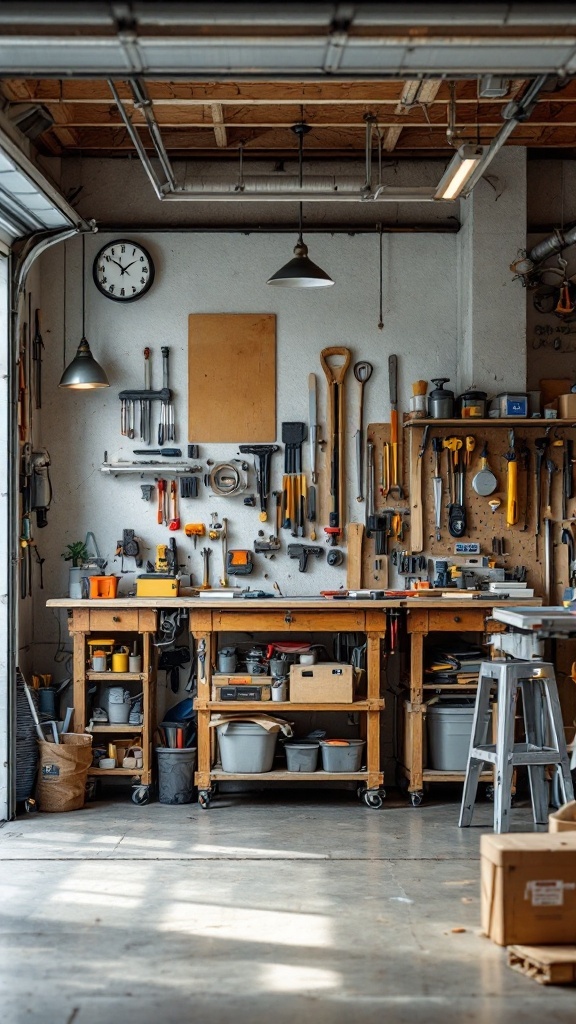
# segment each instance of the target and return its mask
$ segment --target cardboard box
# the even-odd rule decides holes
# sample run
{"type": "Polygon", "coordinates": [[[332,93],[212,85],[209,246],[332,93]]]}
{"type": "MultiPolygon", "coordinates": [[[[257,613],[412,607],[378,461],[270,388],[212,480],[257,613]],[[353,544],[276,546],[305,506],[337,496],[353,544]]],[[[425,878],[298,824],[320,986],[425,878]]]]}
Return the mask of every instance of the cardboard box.
{"type": "Polygon", "coordinates": [[[502,945],[522,944],[526,945],[576,943],[576,834],[568,833],[553,835],[538,833],[522,833],[499,835],[482,835],[481,840],[481,917],[483,930],[496,943],[502,945]]]}
{"type": "Polygon", "coordinates": [[[302,703],[306,702],[327,703],[352,703],[354,698],[354,670],[351,665],[336,663],[318,663],[314,665],[304,665],[296,664],[290,666],[290,702],[302,703]]]}
{"type": "Polygon", "coordinates": [[[557,810],[549,815],[549,833],[576,832],[576,801],[570,801],[562,806],[557,810]]]}
{"type": "Polygon", "coordinates": [[[558,398],[558,409],[560,418],[565,419],[572,419],[576,418],[576,393],[570,393],[568,394],[561,394],[558,398]]]}

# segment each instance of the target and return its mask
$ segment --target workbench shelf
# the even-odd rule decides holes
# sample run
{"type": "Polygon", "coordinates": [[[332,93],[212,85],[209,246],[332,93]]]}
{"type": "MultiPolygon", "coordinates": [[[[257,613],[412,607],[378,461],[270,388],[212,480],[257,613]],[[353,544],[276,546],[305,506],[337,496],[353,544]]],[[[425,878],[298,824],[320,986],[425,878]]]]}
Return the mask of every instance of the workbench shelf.
{"type": "Polygon", "coordinates": [[[372,602],[346,601],[320,603],[316,600],[298,600],[290,605],[289,599],[262,601],[253,607],[224,605],[215,599],[211,606],[207,600],[190,609],[190,628],[196,644],[198,689],[196,701],[198,740],[198,768],[195,775],[199,804],[207,809],[219,783],[240,781],[251,782],[315,782],[319,784],[326,781],[357,782],[358,793],[369,807],[381,807],[385,794],[383,789],[384,777],[380,763],[380,735],[381,717],[385,704],[381,694],[381,646],[386,630],[386,611],[372,602]],[[216,662],[220,634],[228,636],[240,633],[262,634],[272,639],[292,639],[337,632],[363,633],[366,637],[367,690],[365,698],[349,703],[216,701],[211,699],[213,667],[216,662]],[[303,712],[359,714],[361,735],[365,742],[363,770],[352,773],[334,773],[321,770],[301,773],[278,769],[266,773],[242,774],[224,772],[217,759],[216,729],[210,727],[211,715],[224,712],[280,715],[289,721],[291,715],[303,712]]]}
{"type": "Polygon", "coordinates": [[[152,736],[155,725],[156,659],[152,639],[157,627],[157,610],[145,608],[118,611],[113,605],[95,608],[93,604],[83,602],[69,610],[69,629],[73,639],[73,674],[74,732],[85,733],[90,720],[87,689],[91,685],[126,685],[127,690],[132,686],[132,696],[142,691],[142,723],[135,725],[128,723],[93,722],[90,731],[94,735],[119,740],[131,736],[138,736],[142,754],[142,768],[117,767],[108,769],[91,767],[87,773],[93,785],[87,788],[93,791],[94,783],[107,777],[119,777],[133,780],[132,801],[137,804],[148,804],[153,777],[152,762],[152,736]],[[118,644],[127,645],[138,639],[142,654],[142,673],[103,671],[92,671],[89,667],[88,638],[97,639],[99,635],[113,638],[118,644]]]}
{"type": "Polygon", "coordinates": [[[441,426],[461,427],[470,430],[477,426],[484,427],[501,427],[513,430],[516,426],[527,427],[537,427],[546,429],[555,425],[573,427],[576,422],[572,419],[563,419],[555,418],[551,419],[537,418],[504,417],[494,418],[484,418],[466,417],[468,418],[446,419],[424,418],[405,420],[403,426],[407,428],[433,426],[441,426]]]}
{"type": "MultiPolygon", "coordinates": [[[[403,733],[404,741],[398,767],[398,780],[402,787],[406,786],[412,806],[418,807],[423,801],[425,785],[452,782],[464,782],[465,771],[445,771],[428,768],[424,763],[426,716],[427,705],[432,696],[444,692],[468,694],[476,692],[478,683],[472,682],[461,684],[445,684],[425,681],[425,661],[426,645],[433,637],[437,644],[445,633],[465,633],[482,634],[501,631],[501,624],[492,619],[492,608],[504,602],[493,601],[491,605],[473,608],[458,606],[451,602],[444,606],[437,600],[428,599],[427,606],[410,606],[407,611],[407,631],[409,647],[410,680],[405,692],[403,733]]],[[[482,772],[481,780],[491,785],[493,778],[492,771],[482,772]]],[[[527,604],[538,604],[538,600],[530,599],[527,604]]]]}

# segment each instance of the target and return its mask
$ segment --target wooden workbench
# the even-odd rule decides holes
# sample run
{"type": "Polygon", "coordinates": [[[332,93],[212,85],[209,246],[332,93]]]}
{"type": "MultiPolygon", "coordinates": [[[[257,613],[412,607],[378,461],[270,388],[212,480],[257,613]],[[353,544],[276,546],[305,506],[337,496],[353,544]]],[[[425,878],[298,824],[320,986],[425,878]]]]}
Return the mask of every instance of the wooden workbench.
{"type": "MultiPolygon", "coordinates": [[[[510,605],[507,601],[434,596],[407,599],[365,600],[306,598],[222,599],[215,590],[209,597],[147,598],[126,598],[90,600],[51,599],[47,606],[68,608],[75,644],[74,667],[75,700],[84,701],[85,651],[76,652],[77,625],[113,634],[122,624],[123,610],[138,611],[185,608],[189,614],[189,628],[202,659],[198,664],[198,693],[195,705],[198,717],[198,768],[195,779],[201,804],[207,808],[218,782],[239,779],[262,782],[347,780],[356,782],[367,805],[378,807],[382,802],[384,777],[380,762],[380,728],[384,703],[381,678],[382,644],[386,634],[388,610],[405,609],[409,644],[410,683],[406,695],[406,739],[400,761],[413,804],[421,802],[424,783],[463,779],[463,773],[432,772],[424,766],[424,728],[426,707],[424,669],[426,636],[436,632],[476,632],[497,631],[499,627],[492,619],[493,607],[510,605]],[[269,639],[341,632],[364,632],[367,639],[367,696],[351,704],[233,702],[220,702],[211,700],[212,667],[216,662],[219,634],[248,633],[268,634],[269,639]],[[282,717],[298,711],[359,712],[366,745],[365,767],[358,773],[296,773],[279,770],[257,775],[235,776],[224,772],[216,762],[216,748],[209,725],[213,713],[266,711],[282,717]]],[[[536,606],[542,602],[530,598],[524,604],[536,606]]]]}

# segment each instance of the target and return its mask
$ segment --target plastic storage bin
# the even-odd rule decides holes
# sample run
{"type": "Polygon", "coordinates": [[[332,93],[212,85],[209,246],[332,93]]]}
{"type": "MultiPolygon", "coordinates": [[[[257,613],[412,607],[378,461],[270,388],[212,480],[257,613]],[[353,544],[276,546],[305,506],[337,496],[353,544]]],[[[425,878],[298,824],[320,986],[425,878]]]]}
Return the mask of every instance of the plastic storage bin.
{"type": "Polygon", "coordinates": [[[291,772],[311,772],[316,771],[317,767],[319,747],[319,742],[305,742],[299,743],[295,742],[285,744],[285,748],[287,761],[287,770],[291,772]]]}
{"type": "Polygon", "coordinates": [[[472,730],[475,699],[471,698],[461,697],[443,699],[437,703],[428,705],[426,713],[428,736],[429,767],[434,770],[445,771],[466,771],[472,730]]]}
{"type": "Polygon", "coordinates": [[[217,726],[217,730],[223,771],[238,774],[262,773],[269,772],[272,768],[278,733],[268,731],[257,723],[247,722],[229,722],[217,726]]]}
{"type": "Polygon", "coordinates": [[[325,771],[339,773],[357,772],[361,769],[363,752],[365,741],[358,739],[347,739],[349,740],[325,741],[320,741],[322,752],[322,766],[325,771]]]}

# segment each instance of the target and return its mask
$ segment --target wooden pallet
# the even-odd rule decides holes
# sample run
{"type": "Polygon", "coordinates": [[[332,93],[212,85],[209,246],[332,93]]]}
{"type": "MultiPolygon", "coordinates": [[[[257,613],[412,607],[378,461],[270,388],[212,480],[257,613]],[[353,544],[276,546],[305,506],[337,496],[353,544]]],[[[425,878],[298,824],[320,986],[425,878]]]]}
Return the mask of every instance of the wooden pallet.
{"type": "Polygon", "coordinates": [[[520,946],[516,945],[508,947],[508,965],[514,969],[544,985],[567,984],[576,984],[576,946],[572,945],[552,946],[520,946]]]}

